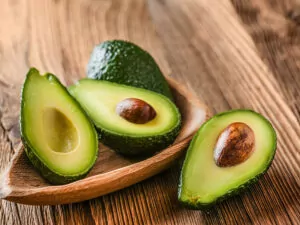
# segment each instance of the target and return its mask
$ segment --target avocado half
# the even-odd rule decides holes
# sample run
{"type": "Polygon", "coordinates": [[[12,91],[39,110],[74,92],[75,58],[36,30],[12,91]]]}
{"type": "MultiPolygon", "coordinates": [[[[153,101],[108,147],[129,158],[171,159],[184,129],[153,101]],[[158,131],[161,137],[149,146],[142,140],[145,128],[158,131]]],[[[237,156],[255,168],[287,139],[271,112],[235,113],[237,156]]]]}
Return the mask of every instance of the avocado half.
{"type": "Polygon", "coordinates": [[[169,86],[156,62],[150,54],[138,46],[127,41],[119,40],[110,40],[101,43],[95,47],[91,55],[87,68],[87,77],[93,79],[110,81],[117,83],[141,88],[153,91],[164,95],[171,99],[173,99],[169,86]]]}
{"type": "Polygon", "coordinates": [[[261,115],[251,110],[233,110],[216,115],[209,120],[202,126],[194,137],[188,149],[181,173],[179,184],[178,198],[180,202],[189,207],[195,209],[206,209],[223,200],[233,195],[237,194],[242,190],[257,181],[260,176],[265,173],[271,164],[275,154],[276,148],[276,133],[270,122],[261,115]],[[214,159],[214,151],[217,141],[222,133],[229,125],[235,123],[241,123],[245,124],[252,129],[254,136],[254,142],[253,153],[243,162],[233,166],[221,167],[217,165],[214,159]]]}
{"type": "Polygon", "coordinates": [[[24,144],[27,156],[34,166],[41,174],[45,178],[52,184],[65,184],[82,178],[90,171],[96,160],[98,152],[98,145],[97,134],[94,127],[79,104],[71,97],[66,89],[54,75],[49,73],[41,76],[38,70],[31,68],[28,73],[22,90],[20,124],[22,140],[24,144]]]}
{"type": "Polygon", "coordinates": [[[88,79],[83,79],[68,89],[71,94],[81,105],[93,121],[99,133],[100,141],[114,150],[120,153],[128,155],[149,155],[163,149],[173,143],[179,132],[181,124],[181,116],[175,104],[168,98],[160,94],[143,89],[114,83],[105,81],[88,79]],[[134,98],[142,100],[152,106],[156,113],[155,118],[148,122],[143,124],[137,124],[129,121],[121,117],[116,111],[117,106],[122,100],[130,98],[134,98]]]}

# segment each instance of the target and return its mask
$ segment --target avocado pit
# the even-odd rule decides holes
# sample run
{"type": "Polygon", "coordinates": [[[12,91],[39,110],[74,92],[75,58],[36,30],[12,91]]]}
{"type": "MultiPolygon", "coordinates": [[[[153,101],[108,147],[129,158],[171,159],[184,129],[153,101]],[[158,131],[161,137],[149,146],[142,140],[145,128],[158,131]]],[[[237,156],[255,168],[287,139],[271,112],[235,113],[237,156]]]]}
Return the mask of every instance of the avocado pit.
{"type": "Polygon", "coordinates": [[[237,165],[245,161],[250,157],[254,150],[255,139],[253,130],[246,124],[241,122],[237,122],[231,124],[224,129],[219,136],[216,143],[214,150],[214,159],[217,166],[222,167],[228,167],[237,165]]]}
{"type": "Polygon", "coordinates": [[[130,122],[138,124],[144,124],[152,120],[156,117],[156,112],[153,107],[146,102],[140,99],[134,98],[127,98],[118,103],[116,109],[116,113],[123,118],[130,122]]]}

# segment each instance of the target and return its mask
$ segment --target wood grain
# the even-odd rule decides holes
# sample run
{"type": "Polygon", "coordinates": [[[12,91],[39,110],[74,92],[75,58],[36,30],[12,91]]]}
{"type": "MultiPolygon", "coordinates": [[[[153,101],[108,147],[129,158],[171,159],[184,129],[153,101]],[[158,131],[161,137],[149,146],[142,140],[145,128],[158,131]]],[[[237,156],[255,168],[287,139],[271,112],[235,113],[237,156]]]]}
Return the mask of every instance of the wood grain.
{"type": "Polygon", "coordinates": [[[275,78],[278,82],[280,90],[286,99],[288,104],[299,122],[300,120],[300,97],[299,93],[300,77],[299,75],[300,67],[298,60],[300,55],[299,47],[300,39],[300,26],[289,15],[294,12],[299,14],[300,10],[300,1],[295,0],[279,1],[265,0],[267,1],[242,1],[232,0],[234,6],[242,21],[244,26],[255,42],[261,57],[271,70],[275,78]]]}
{"type": "Polygon", "coordinates": [[[90,52],[95,44],[107,39],[117,38],[131,40],[145,48],[154,56],[165,74],[170,74],[197,94],[200,99],[207,103],[217,112],[233,108],[253,108],[269,118],[276,128],[278,135],[278,150],[273,165],[266,176],[248,191],[217,206],[208,213],[187,210],[178,205],[176,195],[179,166],[129,188],[86,202],[68,205],[36,207],[28,206],[1,201],[0,210],[0,224],[189,224],[299,224],[300,166],[299,87],[299,25],[285,17],[287,11],[295,8],[296,0],[281,1],[277,0],[217,0],[153,0],[149,1],[137,0],[80,0],[76,1],[58,0],[2,0],[0,11],[0,155],[1,169],[7,164],[13,153],[13,147],[19,143],[18,125],[19,93],[24,76],[29,66],[35,66],[44,71],[50,71],[58,75],[68,84],[83,76],[90,52]]]}
{"type": "MultiPolygon", "coordinates": [[[[239,21],[230,2],[224,0],[214,4],[210,1],[187,1],[184,6],[178,1],[167,1],[162,5],[160,1],[151,2],[150,6],[154,21],[159,24],[158,28],[163,27],[169,27],[168,33],[161,29],[160,33],[166,47],[173,50],[177,49],[176,58],[170,59],[170,66],[183,74],[193,74],[186,68],[193,68],[193,64],[209,68],[207,72],[214,78],[229,105],[234,108],[246,107],[252,108],[266,116],[271,120],[277,131],[278,137],[278,151],[273,166],[269,172],[259,184],[253,187],[251,194],[241,196],[241,202],[230,207],[236,212],[240,212],[238,218],[250,213],[252,207],[257,209],[253,222],[262,222],[266,224],[299,222],[299,218],[295,215],[299,212],[299,205],[293,196],[300,196],[299,183],[299,155],[300,145],[299,140],[300,128],[295,115],[291,111],[276,80],[259,58],[254,43],[249,37],[239,21]],[[185,23],[189,23],[191,28],[173,38],[179,29],[179,20],[185,16],[185,23]],[[186,65],[180,64],[178,58],[189,59],[186,65]],[[170,13],[162,13],[171,7],[170,13]],[[186,41],[186,33],[189,37],[189,42],[186,41]],[[285,205],[291,205],[288,210],[285,205]],[[260,220],[255,220],[259,214],[260,220]],[[222,12],[224,16],[220,19],[222,12]]],[[[194,79],[203,80],[206,75],[202,73],[196,73],[194,79]]],[[[223,100],[215,102],[219,106],[223,100]]],[[[226,214],[228,221],[232,215],[226,214]]]]}

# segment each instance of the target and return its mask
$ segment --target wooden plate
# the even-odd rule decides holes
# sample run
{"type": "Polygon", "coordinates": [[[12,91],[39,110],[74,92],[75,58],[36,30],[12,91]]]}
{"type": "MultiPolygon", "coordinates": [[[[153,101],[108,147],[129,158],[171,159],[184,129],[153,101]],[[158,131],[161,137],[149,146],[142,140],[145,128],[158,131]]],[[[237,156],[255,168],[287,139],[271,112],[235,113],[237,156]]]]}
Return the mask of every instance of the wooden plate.
{"type": "Polygon", "coordinates": [[[53,186],[48,183],[36,172],[27,158],[22,145],[19,146],[9,166],[0,177],[0,197],[11,201],[26,204],[41,205],[46,204],[50,205],[77,202],[97,197],[124,188],[141,181],[154,175],[169,167],[177,159],[181,156],[195,133],[204,121],[208,119],[210,115],[209,109],[192,94],[185,90],[181,85],[170,78],[167,78],[174,95],[175,101],[180,110],[183,120],[182,129],[174,144],[151,157],[140,159],[134,159],[126,158],[118,154],[101,144],[99,147],[100,151],[98,159],[95,165],[86,178],[66,185],[53,186]]]}

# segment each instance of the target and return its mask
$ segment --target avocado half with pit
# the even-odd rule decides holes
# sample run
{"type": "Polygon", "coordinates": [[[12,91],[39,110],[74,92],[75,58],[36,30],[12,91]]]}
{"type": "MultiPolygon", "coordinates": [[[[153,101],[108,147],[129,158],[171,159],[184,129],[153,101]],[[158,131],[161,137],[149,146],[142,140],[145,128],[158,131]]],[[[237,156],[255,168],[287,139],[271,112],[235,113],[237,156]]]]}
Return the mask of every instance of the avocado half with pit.
{"type": "Polygon", "coordinates": [[[90,170],[96,161],[98,150],[98,145],[97,134],[94,127],[79,104],[71,97],[66,89],[54,75],[48,74],[41,76],[38,70],[32,68],[28,73],[22,90],[21,109],[20,123],[21,127],[21,135],[27,156],[34,166],[41,174],[45,178],[51,183],[56,184],[65,184],[83,178],[90,170]]]}
{"type": "Polygon", "coordinates": [[[192,208],[197,209],[205,209],[224,199],[235,194],[257,181],[260,175],[267,171],[274,157],[276,149],[276,133],[270,122],[261,115],[255,112],[248,110],[234,110],[216,115],[206,122],[199,130],[193,139],[188,149],[181,173],[179,188],[179,201],[192,208]]]}
{"type": "Polygon", "coordinates": [[[181,123],[181,117],[177,108],[170,99],[160,94],[144,89],[122,85],[106,81],[87,79],[79,80],[75,85],[69,87],[69,91],[74,98],[78,101],[93,121],[99,132],[100,141],[114,150],[120,153],[128,155],[147,155],[152,154],[167,147],[173,143],[179,132],[181,123]]]}

